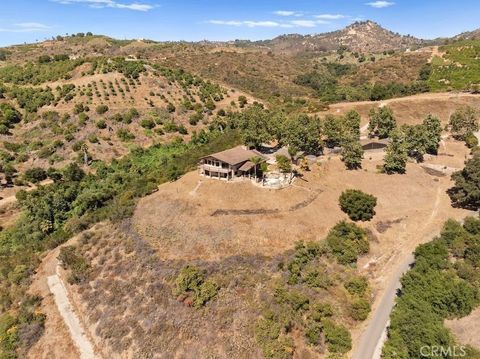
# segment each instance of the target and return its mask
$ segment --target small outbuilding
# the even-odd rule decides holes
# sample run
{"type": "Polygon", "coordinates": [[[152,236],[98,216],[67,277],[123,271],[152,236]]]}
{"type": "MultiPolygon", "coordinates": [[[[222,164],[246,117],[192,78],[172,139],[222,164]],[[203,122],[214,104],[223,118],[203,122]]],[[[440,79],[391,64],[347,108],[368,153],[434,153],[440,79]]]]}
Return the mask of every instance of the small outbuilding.
{"type": "Polygon", "coordinates": [[[364,151],[367,151],[382,150],[388,146],[390,140],[386,139],[368,138],[366,139],[362,139],[360,142],[364,151]]]}
{"type": "Polygon", "coordinates": [[[226,180],[230,180],[237,177],[250,177],[256,173],[259,173],[261,163],[266,160],[262,154],[255,150],[249,150],[243,146],[239,146],[234,148],[206,156],[200,159],[199,168],[200,174],[207,177],[226,180]]]}

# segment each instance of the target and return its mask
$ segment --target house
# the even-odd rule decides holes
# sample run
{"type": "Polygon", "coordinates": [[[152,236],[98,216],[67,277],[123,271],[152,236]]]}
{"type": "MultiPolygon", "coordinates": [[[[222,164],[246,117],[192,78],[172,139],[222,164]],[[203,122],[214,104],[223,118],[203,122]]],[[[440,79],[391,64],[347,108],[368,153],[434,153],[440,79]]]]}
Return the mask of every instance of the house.
{"type": "Polygon", "coordinates": [[[213,178],[228,180],[230,180],[236,177],[250,177],[259,171],[260,164],[266,160],[261,153],[255,150],[249,150],[242,146],[239,146],[234,148],[206,156],[200,159],[199,170],[201,175],[213,178]],[[257,163],[252,162],[252,158],[259,158],[257,163]]]}

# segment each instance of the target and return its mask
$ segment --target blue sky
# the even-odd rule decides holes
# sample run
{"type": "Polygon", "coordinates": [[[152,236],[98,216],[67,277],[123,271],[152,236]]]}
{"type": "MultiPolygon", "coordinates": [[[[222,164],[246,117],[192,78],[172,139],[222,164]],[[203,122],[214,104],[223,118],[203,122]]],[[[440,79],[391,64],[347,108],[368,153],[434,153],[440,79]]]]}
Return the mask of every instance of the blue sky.
{"type": "Polygon", "coordinates": [[[344,0],[246,0],[239,1],[218,0],[0,0],[0,46],[41,40],[60,34],[92,31],[96,34],[105,34],[119,39],[142,38],[157,40],[197,40],[267,39],[286,33],[318,33],[335,30],[360,19],[371,19],[394,31],[426,38],[449,36],[480,27],[480,1],[476,0],[344,0]]]}

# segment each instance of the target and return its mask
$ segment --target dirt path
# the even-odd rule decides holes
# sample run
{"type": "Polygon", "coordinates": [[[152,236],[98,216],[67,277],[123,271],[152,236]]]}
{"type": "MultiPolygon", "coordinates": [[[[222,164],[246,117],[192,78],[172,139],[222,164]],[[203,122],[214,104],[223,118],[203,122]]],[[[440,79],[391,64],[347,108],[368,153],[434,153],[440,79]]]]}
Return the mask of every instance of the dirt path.
{"type": "Polygon", "coordinates": [[[47,278],[55,273],[57,262],[57,258],[60,250],[59,247],[46,254],[38,268],[29,291],[33,295],[38,295],[42,297],[41,311],[46,315],[45,332],[37,343],[28,352],[27,357],[33,359],[44,359],[68,357],[70,359],[75,359],[80,358],[78,350],[70,335],[65,323],[56,306],[54,297],[48,285],[47,278]]]}
{"type": "Polygon", "coordinates": [[[51,292],[54,296],[57,307],[70,332],[72,338],[80,353],[80,359],[92,359],[96,358],[94,351],[93,346],[86,335],[79,319],[73,310],[73,308],[68,298],[67,291],[57,271],[57,273],[47,278],[47,282],[51,292]]]}
{"type": "Polygon", "coordinates": [[[64,244],[58,247],[46,254],[37,270],[30,288],[29,292],[34,295],[38,295],[42,297],[41,311],[46,315],[45,332],[38,342],[29,350],[27,358],[38,359],[65,358],[73,359],[94,358],[96,357],[89,355],[93,352],[84,345],[84,339],[80,339],[80,346],[78,343],[78,334],[83,332],[83,325],[78,325],[80,319],[73,319],[71,315],[75,316],[72,305],[68,298],[68,294],[59,274],[58,257],[61,247],[73,244],[78,240],[78,237],[74,237],[64,244]],[[73,329],[76,334],[71,333],[73,329]]]}

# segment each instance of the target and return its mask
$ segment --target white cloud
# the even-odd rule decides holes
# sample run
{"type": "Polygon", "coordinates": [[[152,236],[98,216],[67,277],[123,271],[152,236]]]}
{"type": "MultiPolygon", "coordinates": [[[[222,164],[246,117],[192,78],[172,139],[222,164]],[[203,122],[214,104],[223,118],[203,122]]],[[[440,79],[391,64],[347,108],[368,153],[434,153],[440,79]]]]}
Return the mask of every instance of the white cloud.
{"type": "Polygon", "coordinates": [[[113,0],[51,0],[51,1],[62,4],[66,5],[75,4],[86,4],[93,8],[110,8],[125,9],[145,12],[153,9],[155,7],[152,5],[134,2],[132,3],[123,3],[113,0]]]}
{"type": "Polygon", "coordinates": [[[218,25],[235,26],[239,27],[243,26],[252,28],[259,27],[282,27],[282,24],[278,22],[274,21],[252,21],[248,20],[244,21],[232,20],[211,20],[207,23],[218,25]]]}
{"type": "Polygon", "coordinates": [[[394,2],[384,1],[376,1],[372,2],[366,3],[366,5],[376,8],[384,8],[389,7],[395,5],[395,3],[394,2]]]}
{"type": "Polygon", "coordinates": [[[47,31],[51,29],[51,27],[47,25],[35,22],[25,22],[23,23],[17,23],[12,25],[12,26],[5,28],[0,28],[0,32],[22,33],[33,32],[43,32],[47,31]]]}
{"type": "Polygon", "coordinates": [[[345,15],[337,14],[319,14],[321,15],[316,15],[315,18],[325,20],[338,20],[346,18],[346,16],[345,15]]]}
{"type": "Polygon", "coordinates": [[[295,20],[290,22],[293,26],[300,27],[305,27],[310,28],[315,27],[317,26],[317,22],[313,20],[295,20]]]}
{"type": "Polygon", "coordinates": [[[328,22],[320,19],[318,20],[305,20],[277,21],[269,21],[235,20],[209,20],[208,23],[216,25],[256,28],[259,27],[282,28],[310,28],[317,27],[318,25],[327,24],[328,22]]]}
{"type": "Polygon", "coordinates": [[[293,11],[279,10],[274,12],[275,15],[287,17],[292,16],[296,16],[298,17],[304,15],[301,12],[293,11]]]}

